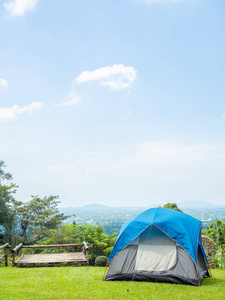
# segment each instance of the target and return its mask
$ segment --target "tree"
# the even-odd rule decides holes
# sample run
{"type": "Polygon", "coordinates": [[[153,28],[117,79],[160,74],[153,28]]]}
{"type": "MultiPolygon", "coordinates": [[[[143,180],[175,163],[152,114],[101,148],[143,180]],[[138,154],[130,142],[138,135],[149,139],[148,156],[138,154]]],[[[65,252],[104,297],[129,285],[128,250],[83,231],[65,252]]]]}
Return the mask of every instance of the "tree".
{"type": "Polygon", "coordinates": [[[206,230],[203,230],[203,234],[211,238],[217,245],[221,245],[225,244],[225,222],[224,222],[221,220],[216,220],[215,222],[211,222],[207,228],[206,230]]]}
{"type": "Polygon", "coordinates": [[[14,196],[15,195],[17,186],[16,185],[12,183],[4,184],[5,180],[7,183],[13,179],[12,174],[4,172],[3,168],[6,167],[3,161],[0,161],[0,226],[1,232],[0,236],[2,240],[2,242],[6,240],[11,243],[12,241],[12,232],[15,222],[15,215],[12,208],[15,201],[14,196]]]}
{"type": "Polygon", "coordinates": [[[104,255],[108,257],[110,254],[112,250],[117,238],[117,234],[113,233],[112,235],[108,235],[104,233],[104,229],[101,225],[97,226],[89,225],[89,224],[85,226],[84,237],[83,237],[85,241],[89,243],[89,247],[93,250],[90,251],[91,256],[90,259],[90,263],[94,265],[95,258],[98,256],[102,256],[104,255]]]}
{"type": "Polygon", "coordinates": [[[176,203],[168,203],[164,205],[163,208],[167,208],[175,210],[182,212],[184,212],[180,209],[179,209],[176,203]]]}
{"type": "Polygon", "coordinates": [[[37,243],[44,244],[67,244],[82,243],[83,241],[82,239],[84,235],[85,226],[72,224],[68,224],[70,225],[65,225],[60,227],[57,229],[52,229],[47,233],[47,237],[37,243]]]}
{"type": "Polygon", "coordinates": [[[34,243],[38,240],[45,237],[48,231],[52,229],[56,229],[62,226],[64,220],[65,220],[70,216],[67,216],[62,213],[60,213],[57,206],[59,202],[58,200],[58,196],[52,196],[41,198],[38,196],[32,196],[32,199],[28,203],[18,202],[15,203],[15,211],[18,218],[17,223],[18,221],[20,241],[26,244],[29,243],[34,243]]]}

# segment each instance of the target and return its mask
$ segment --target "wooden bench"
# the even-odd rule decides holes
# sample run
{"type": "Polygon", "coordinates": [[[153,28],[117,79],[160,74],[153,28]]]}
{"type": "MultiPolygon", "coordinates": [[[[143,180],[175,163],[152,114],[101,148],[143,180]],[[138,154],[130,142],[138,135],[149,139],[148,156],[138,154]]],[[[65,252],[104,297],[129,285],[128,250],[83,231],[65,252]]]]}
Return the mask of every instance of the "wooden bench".
{"type": "Polygon", "coordinates": [[[0,250],[5,249],[5,254],[1,255],[0,256],[0,263],[1,263],[3,258],[5,258],[5,266],[8,266],[8,256],[9,248],[12,247],[8,244],[10,243],[7,243],[2,246],[0,246],[0,250]]]}
{"type": "Polygon", "coordinates": [[[81,244],[69,244],[47,245],[23,245],[22,243],[17,246],[12,250],[13,256],[12,262],[12,266],[30,266],[45,265],[52,266],[61,264],[65,263],[70,264],[76,264],[87,265],[89,264],[88,255],[89,250],[88,245],[85,241],[81,244]],[[58,248],[58,253],[52,253],[32,254],[23,254],[21,250],[25,248],[58,248]],[[83,251],[76,252],[62,253],[60,251],[61,248],[72,247],[76,249],[83,247],[83,251]],[[15,257],[18,250],[20,250],[20,255],[19,259],[15,262],[15,257]]]}

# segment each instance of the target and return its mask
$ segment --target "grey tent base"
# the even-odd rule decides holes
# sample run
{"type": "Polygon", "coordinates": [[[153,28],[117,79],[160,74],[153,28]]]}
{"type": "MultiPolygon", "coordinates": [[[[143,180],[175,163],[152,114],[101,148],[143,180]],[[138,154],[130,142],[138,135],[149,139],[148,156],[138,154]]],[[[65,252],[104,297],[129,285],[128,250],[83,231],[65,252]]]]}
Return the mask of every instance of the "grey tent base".
{"type": "Polygon", "coordinates": [[[189,278],[185,278],[180,276],[176,276],[167,274],[166,276],[164,275],[158,275],[154,274],[154,275],[142,273],[137,273],[133,274],[131,273],[128,273],[124,274],[119,274],[108,276],[106,276],[105,280],[108,281],[132,281],[130,280],[138,281],[142,281],[155,282],[162,283],[181,284],[199,286],[199,284],[198,280],[193,279],[189,278]]]}

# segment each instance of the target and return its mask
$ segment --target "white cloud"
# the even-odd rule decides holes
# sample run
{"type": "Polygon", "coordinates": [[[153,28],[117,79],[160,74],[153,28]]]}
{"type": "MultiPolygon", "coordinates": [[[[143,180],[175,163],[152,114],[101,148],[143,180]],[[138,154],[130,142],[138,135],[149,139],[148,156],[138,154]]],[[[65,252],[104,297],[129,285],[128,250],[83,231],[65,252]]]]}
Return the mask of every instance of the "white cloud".
{"type": "Polygon", "coordinates": [[[71,92],[69,96],[69,100],[68,101],[64,101],[60,103],[55,105],[56,106],[72,106],[77,104],[81,101],[81,97],[74,92],[71,92]]]}
{"type": "Polygon", "coordinates": [[[194,163],[209,162],[225,159],[224,145],[223,147],[217,145],[209,144],[204,144],[198,143],[194,144],[186,145],[157,141],[155,142],[150,142],[138,145],[137,150],[137,154],[133,157],[132,162],[133,163],[140,165],[146,164],[151,165],[173,165],[194,163]]]}
{"type": "Polygon", "coordinates": [[[108,87],[113,91],[126,89],[126,88],[130,87],[132,83],[133,83],[137,76],[137,71],[132,67],[131,66],[127,67],[122,64],[116,65],[116,64],[112,66],[109,66],[97,69],[93,71],[85,71],[80,74],[75,80],[75,83],[79,84],[84,83],[95,81],[99,82],[100,86],[103,86],[108,87]]]}
{"type": "Polygon", "coordinates": [[[14,120],[16,119],[18,115],[26,113],[33,114],[36,110],[40,110],[42,108],[43,104],[44,103],[38,102],[34,102],[30,104],[25,106],[20,107],[19,105],[15,105],[11,107],[6,107],[0,108],[0,121],[9,121],[14,120]]]}
{"type": "Polygon", "coordinates": [[[34,10],[38,2],[38,0],[13,0],[15,1],[11,1],[4,4],[5,9],[9,11],[13,17],[16,16],[22,16],[27,12],[34,10]]]}
{"type": "Polygon", "coordinates": [[[7,88],[8,86],[8,82],[4,79],[0,78],[0,88],[1,86],[7,88]]]}

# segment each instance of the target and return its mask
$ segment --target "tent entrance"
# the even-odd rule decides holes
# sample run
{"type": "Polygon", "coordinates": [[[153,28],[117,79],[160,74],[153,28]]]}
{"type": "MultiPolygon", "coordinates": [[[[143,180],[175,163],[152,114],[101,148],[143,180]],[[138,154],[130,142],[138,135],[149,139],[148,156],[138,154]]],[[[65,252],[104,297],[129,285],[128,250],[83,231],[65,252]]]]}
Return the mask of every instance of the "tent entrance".
{"type": "Polygon", "coordinates": [[[138,245],[136,258],[135,271],[155,271],[157,272],[162,271],[166,271],[172,269],[176,265],[177,259],[177,254],[176,243],[169,237],[154,225],[151,225],[143,232],[141,234],[132,244],[138,245]]]}

